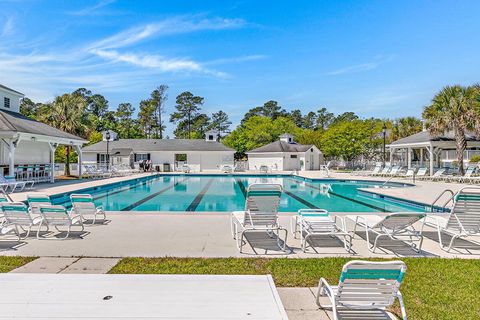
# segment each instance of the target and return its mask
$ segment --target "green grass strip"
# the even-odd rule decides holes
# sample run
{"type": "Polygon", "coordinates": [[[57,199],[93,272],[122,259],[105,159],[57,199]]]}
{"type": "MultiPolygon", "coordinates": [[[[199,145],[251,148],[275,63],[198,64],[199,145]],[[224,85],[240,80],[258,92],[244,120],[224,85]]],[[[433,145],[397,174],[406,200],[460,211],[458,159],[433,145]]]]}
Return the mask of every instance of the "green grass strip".
{"type": "Polygon", "coordinates": [[[7,256],[0,256],[0,273],[6,273],[11,271],[36,259],[37,258],[31,257],[27,257],[7,256]]]}
{"type": "MultiPolygon", "coordinates": [[[[410,319],[480,319],[480,260],[466,259],[416,258],[401,258],[407,265],[407,271],[401,287],[410,319]]],[[[121,260],[109,273],[155,274],[200,274],[253,275],[272,274],[277,287],[317,287],[320,277],[324,277],[333,285],[338,284],[339,279],[343,265],[353,258],[319,258],[301,259],[279,258],[275,259],[255,258],[128,258],[121,260]]],[[[395,313],[399,314],[398,304],[391,310],[395,313]]],[[[378,261],[388,261],[385,259],[368,259],[378,261]]]]}

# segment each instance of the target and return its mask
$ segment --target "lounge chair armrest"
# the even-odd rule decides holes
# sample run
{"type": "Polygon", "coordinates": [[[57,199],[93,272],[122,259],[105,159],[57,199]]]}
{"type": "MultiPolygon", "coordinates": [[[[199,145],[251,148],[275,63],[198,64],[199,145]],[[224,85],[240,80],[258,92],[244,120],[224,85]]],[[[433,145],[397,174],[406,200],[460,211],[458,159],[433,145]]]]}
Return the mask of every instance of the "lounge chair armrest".
{"type": "Polygon", "coordinates": [[[97,212],[104,212],[105,211],[103,207],[103,205],[98,206],[96,208],[97,212]]]}
{"type": "Polygon", "coordinates": [[[81,215],[73,215],[75,216],[71,216],[71,218],[72,224],[76,224],[75,223],[79,222],[80,225],[83,225],[83,220],[81,215]]]}
{"type": "Polygon", "coordinates": [[[331,287],[325,278],[321,277],[323,278],[320,278],[317,292],[316,301],[317,305],[320,306],[321,306],[319,300],[320,297],[325,295],[326,294],[332,301],[333,304],[333,291],[331,287]]]}
{"type": "Polygon", "coordinates": [[[43,221],[43,217],[41,216],[39,216],[32,219],[34,225],[41,223],[43,221]]]}

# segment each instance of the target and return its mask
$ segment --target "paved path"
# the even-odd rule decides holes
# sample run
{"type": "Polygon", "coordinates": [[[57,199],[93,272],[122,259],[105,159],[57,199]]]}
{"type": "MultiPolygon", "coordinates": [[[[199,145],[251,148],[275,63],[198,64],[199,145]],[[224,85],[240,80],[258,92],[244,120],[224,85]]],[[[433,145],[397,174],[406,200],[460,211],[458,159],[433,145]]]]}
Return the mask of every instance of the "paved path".
{"type": "Polygon", "coordinates": [[[110,258],[73,258],[59,257],[41,257],[25,265],[11,271],[13,273],[75,273],[98,274],[103,274],[108,272],[111,268],[117,264],[120,259],[110,258]]]}

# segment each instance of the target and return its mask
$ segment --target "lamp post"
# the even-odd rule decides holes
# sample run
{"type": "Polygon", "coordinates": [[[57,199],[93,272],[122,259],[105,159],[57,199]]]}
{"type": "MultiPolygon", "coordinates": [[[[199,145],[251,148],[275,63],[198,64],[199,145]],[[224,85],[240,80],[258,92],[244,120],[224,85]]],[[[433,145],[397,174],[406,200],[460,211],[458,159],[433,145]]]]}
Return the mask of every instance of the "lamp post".
{"type": "Polygon", "coordinates": [[[384,121],[382,129],[383,139],[383,165],[385,168],[386,158],[386,137],[387,129],[386,124],[384,121]]]}
{"type": "Polygon", "coordinates": [[[111,138],[110,130],[105,133],[106,143],[107,152],[106,156],[107,166],[107,172],[109,169],[110,160],[109,155],[109,142],[111,138]]]}

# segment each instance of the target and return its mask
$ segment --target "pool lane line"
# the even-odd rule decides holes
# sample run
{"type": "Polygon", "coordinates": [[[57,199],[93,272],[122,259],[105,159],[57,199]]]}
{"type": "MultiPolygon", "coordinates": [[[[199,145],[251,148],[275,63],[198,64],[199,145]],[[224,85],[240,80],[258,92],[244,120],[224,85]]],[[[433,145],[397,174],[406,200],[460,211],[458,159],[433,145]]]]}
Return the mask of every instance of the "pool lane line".
{"type": "Polygon", "coordinates": [[[212,177],[205,185],[197,195],[191,203],[187,208],[186,211],[196,211],[196,209],[200,203],[206,193],[213,182],[214,180],[212,177]]]}
{"type": "MultiPolygon", "coordinates": [[[[332,191],[327,192],[333,195],[358,204],[363,205],[381,212],[393,212],[388,210],[384,208],[380,207],[358,200],[339,194],[332,191]]],[[[314,185],[307,183],[305,183],[306,186],[316,190],[321,190],[320,188],[314,185]]],[[[292,178],[288,179],[298,184],[300,184],[300,182],[292,178]]]]}
{"type": "Polygon", "coordinates": [[[306,206],[310,209],[318,209],[320,208],[310,202],[288,191],[284,190],[283,191],[284,193],[294,199],[306,206]]]}
{"type": "Polygon", "coordinates": [[[239,178],[235,178],[235,180],[239,186],[240,189],[245,199],[246,199],[247,193],[247,192],[246,188],[244,184],[239,178]]]}
{"type": "Polygon", "coordinates": [[[110,196],[120,193],[128,191],[142,185],[146,185],[149,182],[151,182],[156,179],[150,179],[142,181],[129,186],[127,188],[123,188],[119,190],[109,193],[107,189],[106,192],[104,195],[98,196],[93,198],[94,201],[97,200],[110,196]]]}
{"type": "Polygon", "coordinates": [[[129,211],[148,201],[165,192],[173,188],[179,184],[184,182],[188,180],[189,178],[189,177],[177,182],[172,185],[150,195],[126,207],[120,210],[121,211],[129,211]]]}

